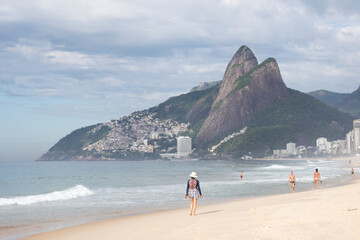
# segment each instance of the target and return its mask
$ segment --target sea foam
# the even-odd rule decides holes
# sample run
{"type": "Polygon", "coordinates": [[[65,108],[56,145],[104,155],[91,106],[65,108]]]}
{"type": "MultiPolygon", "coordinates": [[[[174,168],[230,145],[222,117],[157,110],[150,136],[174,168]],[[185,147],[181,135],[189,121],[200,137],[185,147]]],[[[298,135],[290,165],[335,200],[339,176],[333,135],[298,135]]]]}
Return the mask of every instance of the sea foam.
{"type": "Polygon", "coordinates": [[[87,188],[81,185],[76,185],[76,186],[60,191],[55,191],[50,193],[34,195],[25,196],[21,196],[9,198],[0,198],[0,206],[17,205],[29,205],[37,203],[45,202],[49,202],[72,199],[85,196],[89,196],[95,193],[93,192],[87,188]]]}
{"type": "Polygon", "coordinates": [[[262,168],[266,169],[289,169],[292,167],[280,165],[275,164],[270,166],[264,167],[262,168]]]}

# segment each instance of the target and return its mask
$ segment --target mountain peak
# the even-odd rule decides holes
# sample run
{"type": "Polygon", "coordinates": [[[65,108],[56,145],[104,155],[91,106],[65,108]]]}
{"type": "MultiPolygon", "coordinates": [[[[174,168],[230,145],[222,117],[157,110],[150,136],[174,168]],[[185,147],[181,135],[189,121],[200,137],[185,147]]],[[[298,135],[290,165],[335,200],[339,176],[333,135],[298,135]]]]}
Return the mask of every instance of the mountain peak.
{"type": "Polygon", "coordinates": [[[254,55],[250,48],[248,46],[244,45],[242,45],[235,54],[235,56],[237,55],[241,56],[242,55],[250,54],[254,55]]]}
{"type": "Polygon", "coordinates": [[[257,60],[250,48],[245,45],[244,45],[240,47],[231,60],[228,65],[227,69],[228,71],[229,67],[234,67],[234,65],[238,65],[239,67],[243,67],[243,74],[248,71],[252,68],[258,64],[257,60]],[[244,66],[246,62],[250,62],[249,66],[248,67],[244,66]],[[250,66],[250,69],[246,69],[249,68],[250,66]]]}
{"type": "Polygon", "coordinates": [[[243,44],[234,55],[228,65],[224,74],[222,82],[218,96],[214,103],[214,107],[219,101],[221,101],[232,91],[233,87],[233,83],[239,78],[244,75],[259,64],[256,58],[251,49],[244,45],[243,44]]]}
{"type": "Polygon", "coordinates": [[[199,144],[213,141],[216,138],[230,132],[240,129],[247,121],[251,120],[256,112],[270,105],[274,101],[281,98],[289,98],[289,92],[282,79],[279,68],[274,58],[268,58],[259,65],[256,58],[250,49],[243,45],[234,55],[227,68],[217,97],[213,104],[209,115],[206,119],[194,141],[199,144]]]}

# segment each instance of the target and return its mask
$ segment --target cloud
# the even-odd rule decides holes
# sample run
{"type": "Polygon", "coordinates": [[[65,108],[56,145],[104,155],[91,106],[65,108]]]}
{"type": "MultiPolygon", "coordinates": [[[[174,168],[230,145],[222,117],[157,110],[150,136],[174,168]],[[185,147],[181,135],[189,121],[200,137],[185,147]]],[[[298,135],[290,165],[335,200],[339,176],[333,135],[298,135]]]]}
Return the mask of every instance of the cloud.
{"type": "Polygon", "coordinates": [[[179,89],[175,92],[187,91],[202,81],[212,81],[217,74],[216,80],[220,79],[225,63],[198,64],[198,60],[204,61],[202,54],[208,50],[202,49],[194,49],[193,53],[173,50],[173,56],[169,58],[159,57],[130,57],[122,58],[112,55],[89,54],[76,51],[65,50],[66,46],[53,44],[47,41],[39,41],[28,39],[20,39],[18,42],[6,47],[0,53],[0,62],[7,64],[6,75],[0,76],[0,81],[7,84],[0,86],[0,91],[4,92],[13,96],[44,97],[52,97],[76,99],[93,99],[100,98],[105,95],[114,94],[120,91],[138,94],[139,92],[149,95],[153,92],[164,91],[159,95],[168,97],[169,87],[179,89]]]}
{"type": "Polygon", "coordinates": [[[16,1],[4,0],[0,5],[0,92],[14,97],[21,96],[30,99],[70,99],[76,112],[65,106],[58,109],[69,110],[69,114],[85,112],[90,113],[84,105],[89,104],[101,112],[106,100],[118,103],[117,111],[127,113],[129,108],[137,111],[136,107],[155,105],[167,99],[170,94],[184,93],[201,82],[220,80],[231,57],[241,45],[246,44],[252,49],[260,62],[269,57],[275,57],[279,64],[285,82],[288,86],[304,91],[328,88],[333,91],[350,92],[358,86],[360,55],[360,14],[355,10],[358,4],[339,3],[335,1],[266,1],[202,0],[196,1],[188,0],[180,1],[142,0],[122,1],[108,0],[16,1]]]}
{"type": "Polygon", "coordinates": [[[90,55],[78,52],[79,51],[67,51],[63,49],[63,46],[58,46],[51,43],[47,41],[39,41],[27,39],[20,39],[15,45],[5,48],[5,52],[12,54],[17,54],[18,56],[30,61],[40,63],[45,65],[48,64],[56,65],[64,67],[68,69],[75,68],[82,68],[86,69],[90,67],[93,67],[104,62],[107,56],[95,55],[90,56],[90,55]]]}
{"type": "MultiPolygon", "coordinates": [[[[360,64],[360,1],[296,0],[292,1],[274,0],[196,0],[169,1],[159,0],[41,0],[1,0],[0,5],[0,105],[12,114],[6,114],[7,129],[18,129],[26,111],[26,123],[30,126],[27,136],[22,130],[17,138],[14,134],[4,135],[0,140],[17,144],[7,147],[8,153],[5,157],[11,156],[20,148],[27,149],[28,142],[21,145],[26,138],[30,139],[42,137],[55,142],[73,128],[124,116],[134,111],[155,106],[172,96],[187,92],[201,82],[220,80],[230,59],[240,46],[245,44],[251,48],[260,62],[272,56],[278,61],[284,81],[289,87],[303,91],[323,89],[339,92],[351,92],[359,86],[360,64]],[[47,122],[49,131],[43,131],[42,122],[47,122]]],[[[44,145],[49,147],[54,143],[46,140],[44,145]]]]}
{"type": "MultiPolygon", "coordinates": [[[[207,46],[235,44],[239,45],[241,41],[263,42],[276,39],[305,38],[304,31],[311,28],[312,22],[306,13],[306,9],[298,1],[291,4],[281,1],[273,1],[271,5],[266,1],[235,1],[229,1],[225,2],[213,0],[206,0],[196,1],[186,0],[178,2],[136,0],[132,1],[85,1],[81,0],[73,1],[18,1],[14,3],[6,0],[23,17],[18,22],[27,22],[36,27],[35,31],[45,32],[53,37],[59,37],[63,34],[88,35],[88,39],[106,36],[111,38],[102,39],[97,44],[104,42],[113,46],[125,45],[131,47],[160,45],[165,47],[170,45],[199,47],[207,46]],[[297,30],[302,30],[301,35],[297,30]]],[[[86,45],[86,40],[81,43],[86,45]]]]}
{"type": "Polygon", "coordinates": [[[40,114],[44,115],[62,117],[82,118],[91,119],[95,122],[106,121],[119,118],[136,111],[143,110],[158,105],[158,103],[175,95],[179,95],[181,92],[153,92],[147,93],[147,92],[138,93],[140,94],[130,93],[104,94],[102,98],[96,97],[94,102],[93,99],[84,99],[76,100],[56,101],[52,103],[43,103],[33,108],[34,111],[40,114]],[[120,104],[125,103],[127,104],[120,104]]]}
{"type": "Polygon", "coordinates": [[[82,54],[78,52],[58,51],[51,51],[45,54],[45,56],[50,63],[60,64],[64,64],[72,66],[77,65],[81,67],[82,68],[89,68],[89,66],[93,66],[95,65],[95,61],[88,56],[84,54],[82,54]]]}
{"type": "Polygon", "coordinates": [[[0,22],[13,22],[18,20],[19,19],[19,15],[16,10],[9,5],[8,4],[0,3],[0,22]]]}

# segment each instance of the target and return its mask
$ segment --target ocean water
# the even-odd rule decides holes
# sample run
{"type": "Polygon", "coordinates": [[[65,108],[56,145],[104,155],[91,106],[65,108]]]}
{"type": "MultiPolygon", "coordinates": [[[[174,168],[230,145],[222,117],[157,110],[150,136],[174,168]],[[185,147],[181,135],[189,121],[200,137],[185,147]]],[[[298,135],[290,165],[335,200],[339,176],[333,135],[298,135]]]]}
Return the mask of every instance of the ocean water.
{"type": "Polygon", "coordinates": [[[34,233],[95,220],[188,206],[189,200],[184,199],[188,176],[193,171],[197,172],[204,198],[199,201],[200,209],[202,204],[212,203],[226,200],[275,194],[288,193],[290,188],[287,184],[289,174],[292,169],[297,179],[296,191],[303,191],[315,189],[312,182],[314,169],[318,168],[323,181],[319,188],[329,187],[341,184],[345,184],[351,180],[350,169],[347,162],[322,160],[316,161],[303,160],[299,161],[258,161],[254,160],[224,161],[136,161],[100,162],[0,162],[0,239],[17,239],[34,233]],[[244,170],[244,180],[239,179],[240,170],[244,170]]]}

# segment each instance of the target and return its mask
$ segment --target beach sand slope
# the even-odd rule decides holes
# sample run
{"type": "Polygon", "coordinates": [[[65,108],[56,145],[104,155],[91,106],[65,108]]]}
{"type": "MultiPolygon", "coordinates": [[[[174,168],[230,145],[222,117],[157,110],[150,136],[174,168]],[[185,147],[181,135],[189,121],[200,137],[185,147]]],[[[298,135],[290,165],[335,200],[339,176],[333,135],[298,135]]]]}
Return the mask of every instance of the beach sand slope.
{"type": "Polygon", "coordinates": [[[357,181],[349,185],[292,194],[286,194],[235,201],[210,205],[201,205],[201,199],[198,209],[198,215],[194,217],[188,216],[189,209],[179,209],[129,217],[125,217],[82,225],[39,234],[26,238],[28,240],[80,240],[84,239],[88,240],[137,239],[200,239],[289,239],[293,240],[316,239],[333,239],[360,240],[360,182],[357,181]]]}

